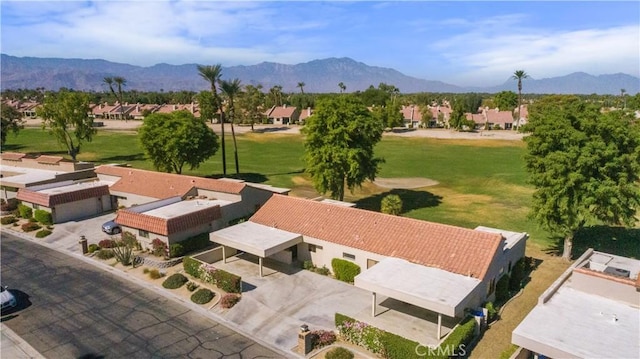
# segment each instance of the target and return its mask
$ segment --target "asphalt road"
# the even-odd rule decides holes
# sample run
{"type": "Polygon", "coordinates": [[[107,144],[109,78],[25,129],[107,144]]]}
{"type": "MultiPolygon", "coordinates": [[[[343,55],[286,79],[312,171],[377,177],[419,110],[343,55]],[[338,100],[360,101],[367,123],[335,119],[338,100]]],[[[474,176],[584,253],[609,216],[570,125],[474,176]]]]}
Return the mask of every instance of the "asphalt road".
{"type": "Polygon", "coordinates": [[[38,351],[48,358],[278,358],[278,354],[210,319],[197,314],[157,293],[120,278],[73,257],[7,234],[1,233],[1,283],[19,295],[20,304],[17,311],[2,314],[2,322],[9,327],[38,351]]]}

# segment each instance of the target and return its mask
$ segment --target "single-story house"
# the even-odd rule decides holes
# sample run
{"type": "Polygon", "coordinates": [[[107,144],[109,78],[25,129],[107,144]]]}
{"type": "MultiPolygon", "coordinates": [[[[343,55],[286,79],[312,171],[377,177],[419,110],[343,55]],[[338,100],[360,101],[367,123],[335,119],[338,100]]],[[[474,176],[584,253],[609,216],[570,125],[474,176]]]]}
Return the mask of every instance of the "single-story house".
{"type": "Polygon", "coordinates": [[[67,160],[60,156],[52,156],[46,155],[38,156],[28,155],[23,153],[5,152],[0,155],[0,172],[1,198],[5,199],[15,198],[19,189],[51,183],[93,178],[96,176],[94,172],[94,164],[86,162],[75,162],[67,160]]]}
{"type": "MultiPolygon", "coordinates": [[[[210,240],[218,244],[252,254],[262,259],[267,257],[287,263],[295,261],[312,261],[315,266],[331,268],[333,258],[340,258],[357,264],[363,272],[355,278],[355,286],[372,292],[375,304],[377,293],[451,317],[463,317],[466,309],[478,307],[484,302],[495,298],[495,284],[524,254],[527,234],[480,227],[475,230],[379,213],[336,204],[286,196],[274,195],[246,222],[211,233],[210,240]]],[[[375,316],[375,305],[372,310],[375,316]]]]}
{"type": "Polygon", "coordinates": [[[222,200],[196,199],[185,200],[177,196],[128,208],[119,210],[115,219],[122,229],[135,235],[144,248],[151,249],[153,239],[161,239],[168,246],[199,234],[208,233],[227,225],[223,219],[221,207],[232,203],[222,200]]]}
{"type": "Polygon", "coordinates": [[[403,118],[403,122],[406,127],[411,128],[417,128],[423,121],[422,113],[421,108],[415,105],[408,106],[402,106],[401,111],[403,118]]]}
{"type": "Polygon", "coordinates": [[[512,332],[512,343],[521,347],[523,357],[546,358],[638,358],[640,354],[640,264],[639,260],[596,251],[589,249],[569,268],[539,297],[537,305],[512,332]]]}
{"type": "Polygon", "coordinates": [[[297,123],[299,120],[300,112],[297,108],[292,106],[287,106],[286,104],[282,106],[274,106],[269,109],[265,114],[269,123],[281,125],[297,123]]]}
{"type": "Polygon", "coordinates": [[[68,181],[63,182],[59,182],[19,189],[16,197],[23,204],[36,210],[44,210],[52,214],[53,223],[59,223],[89,217],[113,210],[107,182],[106,184],[99,181],[84,181],[80,182],[68,181]]]}
{"type": "Polygon", "coordinates": [[[476,128],[483,128],[487,123],[490,129],[494,129],[495,127],[499,127],[499,129],[509,130],[513,128],[514,122],[513,113],[510,111],[501,111],[498,109],[482,109],[482,113],[478,114],[473,114],[467,113],[466,116],[468,120],[472,120],[476,123],[476,128]]]}
{"type": "Polygon", "coordinates": [[[115,203],[115,207],[130,207],[173,197],[179,197],[185,200],[194,198],[203,199],[229,201],[222,213],[222,220],[227,223],[237,219],[247,217],[254,213],[275,193],[288,194],[289,189],[280,188],[231,179],[215,179],[151,171],[111,165],[105,165],[96,167],[95,171],[100,180],[111,183],[109,189],[115,203]]]}

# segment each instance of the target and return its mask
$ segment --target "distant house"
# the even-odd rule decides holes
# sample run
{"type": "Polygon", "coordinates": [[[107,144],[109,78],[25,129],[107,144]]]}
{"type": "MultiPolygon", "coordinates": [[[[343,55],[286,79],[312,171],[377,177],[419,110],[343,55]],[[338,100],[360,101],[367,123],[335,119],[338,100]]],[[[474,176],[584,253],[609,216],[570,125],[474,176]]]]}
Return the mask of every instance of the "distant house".
{"type": "Polygon", "coordinates": [[[527,234],[482,227],[474,230],[359,209],[339,204],[278,195],[274,195],[248,221],[210,233],[210,240],[226,248],[240,250],[257,256],[260,264],[265,257],[289,264],[294,261],[311,261],[315,266],[331,268],[333,259],[338,258],[352,262],[361,268],[362,273],[355,278],[355,286],[372,292],[372,303],[376,303],[376,294],[392,298],[450,317],[460,318],[465,315],[465,309],[479,307],[484,301],[495,299],[495,285],[502,276],[509,273],[513,265],[524,256],[527,234]]]}
{"type": "Polygon", "coordinates": [[[313,114],[313,110],[309,106],[308,108],[301,111],[299,116],[298,120],[300,124],[304,124],[309,117],[313,114]]]}
{"type": "Polygon", "coordinates": [[[75,162],[67,160],[60,156],[55,156],[43,155],[39,156],[29,155],[23,153],[7,152],[3,152],[0,156],[0,185],[2,186],[1,197],[4,199],[15,198],[19,189],[52,183],[91,178],[96,176],[93,170],[95,166],[91,163],[85,162],[75,162]]]}
{"type": "Polygon", "coordinates": [[[129,115],[132,119],[137,120],[143,120],[146,114],[150,114],[156,112],[160,105],[152,104],[136,104],[133,108],[129,115]]]}
{"type": "Polygon", "coordinates": [[[448,105],[439,105],[436,104],[429,106],[430,114],[427,119],[423,114],[423,121],[427,127],[431,128],[436,127],[446,127],[448,126],[452,110],[448,105]]]}
{"type": "Polygon", "coordinates": [[[297,123],[300,115],[300,111],[296,107],[288,106],[286,104],[282,106],[274,106],[265,113],[267,117],[268,122],[274,124],[281,125],[285,125],[297,123]]]}
{"type": "Polygon", "coordinates": [[[404,127],[415,128],[419,127],[423,120],[421,109],[415,105],[404,106],[403,104],[401,111],[403,118],[404,127]]]}
{"type": "Polygon", "coordinates": [[[113,210],[108,184],[97,181],[84,181],[80,182],[70,181],[60,182],[18,189],[16,198],[26,205],[36,210],[44,210],[52,214],[53,223],[58,223],[85,218],[113,210]]]}
{"type": "Polygon", "coordinates": [[[484,128],[487,124],[489,127],[489,129],[502,129],[509,130],[513,128],[514,122],[513,113],[510,111],[501,111],[498,109],[482,109],[482,112],[479,114],[471,114],[469,113],[465,114],[467,119],[472,121],[476,123],[476,128],[484,128]]]}
{"type": "Polygon", "coordinates": [[[535,307],[512,332],[512,343],[521,347],[524,352],[518,357],[551,358],[637,358],[640,354],[640,264],[639,260],[596,251],[589,249],[540,296],[535,307]]]}
{"type": "Polygon", "coordinates": [[[32,101],[6,100],[8,101],[2,101],[3,105],[7,106],[12,107],[16,110],[21,114],[23,118],[36,118],[37,114],[36,113],[37,108],[39,105],[39,103],[32,101]]]}

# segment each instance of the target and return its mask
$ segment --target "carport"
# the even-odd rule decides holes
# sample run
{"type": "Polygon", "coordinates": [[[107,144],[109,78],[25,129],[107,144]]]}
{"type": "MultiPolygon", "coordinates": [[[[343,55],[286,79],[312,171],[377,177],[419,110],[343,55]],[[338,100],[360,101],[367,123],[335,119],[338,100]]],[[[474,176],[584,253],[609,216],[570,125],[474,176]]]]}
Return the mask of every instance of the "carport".
{"type": "Polygon", "coordinates": [[[355,277],[354,286],[372,292],[372,306],[371,315],[375,318],[377,303],[376,295],[379,294],[435,312],[438,316],[437,339],[441,340],[442,324],[442,315],[453,317],[462,317],[470,301],[474,298],[473,294],[482,281],[478,279],[465,276],[434,268],[416,264],[397,258],[390,257],[381,261],[372,267],[355,277]]]}
{"type": "Polygon", "coordinates": [[[222,245],[222,252],[223,260],[226,264],[226,246],[255,255],[259,258],[259,273],[261,278],[263,275],[263,259],[280,252],[290,247],[302,242],[302,235],[278,229],[274,227],[269,227],[248,221],[210,233],[210,241],[217,243],[222,245]]]}

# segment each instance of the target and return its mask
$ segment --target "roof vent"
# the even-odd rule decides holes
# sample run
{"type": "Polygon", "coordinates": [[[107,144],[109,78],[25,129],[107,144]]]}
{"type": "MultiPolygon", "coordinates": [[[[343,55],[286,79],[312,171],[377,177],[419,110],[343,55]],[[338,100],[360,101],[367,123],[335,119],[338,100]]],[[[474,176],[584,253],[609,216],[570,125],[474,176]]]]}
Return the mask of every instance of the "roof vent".
{"type": "Polygon", "coordinates": [[[609,266],[603,271],[606,273],[611,274],[617,276],[628,278],[630,277],[630,271],[625,269],[615,267],[611,267],[609,266]]]}

